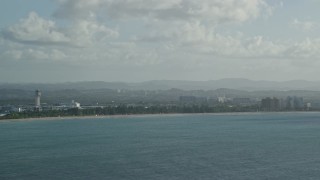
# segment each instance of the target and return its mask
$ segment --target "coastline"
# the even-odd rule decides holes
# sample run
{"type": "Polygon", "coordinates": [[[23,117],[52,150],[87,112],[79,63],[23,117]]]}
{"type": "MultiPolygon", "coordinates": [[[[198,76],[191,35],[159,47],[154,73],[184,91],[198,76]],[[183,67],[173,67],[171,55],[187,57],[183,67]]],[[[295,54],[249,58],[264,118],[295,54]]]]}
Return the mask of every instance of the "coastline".
{"type": "Polygon", "coordinates": [[[16,122],[23,121],[40,121],[61,120],[69,120],[90,119],[103,119],[120,118],[124,118],[143,117],[156,117],[163,116],[161,117],[170,116],[177,116],[196,115],[200,115],[198,116],[205,115],[214,115],[218,116],[229,115],[248,115],[253,114],[251,115],[264,114],[290,114],[294,113],[296,114],[300,114],[309,113],[307,114],[316,113],[320,113],[319,111],[292,111],[288,112],[284,111],[285,112],[229,112],[209,113],[173,113],[153,114],[127,114],[107,115],[100,115],[80,116],[69,116],[49,117],[39,117],[31,118],[11,119],[1,119],[0,122],[9,122],[18,121],[16,122]]]}
{"type": "MultiPolygon", "coordinates": [[[[89,119],[87,118],[94,119],[102,119],[119,118],[138,117],[147,117],[166,116],[180,116],[187,115],[187,113],[173,113],[171,114],[129,114],[121,115],[123,114],[115,115],[102,115],[78,116],[68,116],[50,117],[40,117],[30,118],[12,119],[1,119],[0,122],[17,121],[25,121],[44,120],[70,120],[89,119]]],[[[190,115],[193,114],[201,114],[199,113],[190,113],[190,115]]],[[[210,114],[208,113],[201,113],[204,114],[210,114]]],[[[213,114],[215,113],[210,113],[213,114]]]]}

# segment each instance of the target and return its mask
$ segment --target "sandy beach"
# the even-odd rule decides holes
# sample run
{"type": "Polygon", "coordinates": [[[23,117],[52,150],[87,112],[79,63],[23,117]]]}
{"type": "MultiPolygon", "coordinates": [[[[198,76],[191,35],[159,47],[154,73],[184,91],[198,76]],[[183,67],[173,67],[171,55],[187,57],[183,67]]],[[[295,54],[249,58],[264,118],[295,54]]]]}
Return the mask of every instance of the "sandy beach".
{"type": "MultiPolygon", "coordinates": [[[[175,113],[177,114],[137,114],[119,115],[104,115],[80,116],[69,116],[51,117],[47,117],[31,118],[13,119],[4,119],[0,120],[0,122],[13,121],[25,121],[44,120],[67,120],[90,119],[104,119],[115,118],[119,118],[138,117],[146,117],[165,116],[179,116],[188,115],[186,114],[181,114],[175,113]]],[[[191,115],[190,113],[189,115],[191,115]]]]}
{"type": "Polygon", "coordinates": [[[212,113],[182,113],[162,114],[137,114],[117,115],[102,115],[82,116],[70,116],[50,117],[29,118],[17,119],[4,119],[0,120],[0,124],[1,122],[16,121],[29,121],[42,120],[46,121],[51,120],[69,120],[90,119],[100,119],[123,118],[142,117],[156,117],[161,116],[166,117],[166,116],[170,117],[175,116],[198,115],[198,116],[205,115],[213,115],[218,116],[231,115],[235,115],[258,114],[262,114],[260,115],[273,113],[274,114],[289,114],[296,113],[300,114],[305,113],[320,113],[316,111],[309,112],[293,111],[291,112],[232,112],[212,113]]]}

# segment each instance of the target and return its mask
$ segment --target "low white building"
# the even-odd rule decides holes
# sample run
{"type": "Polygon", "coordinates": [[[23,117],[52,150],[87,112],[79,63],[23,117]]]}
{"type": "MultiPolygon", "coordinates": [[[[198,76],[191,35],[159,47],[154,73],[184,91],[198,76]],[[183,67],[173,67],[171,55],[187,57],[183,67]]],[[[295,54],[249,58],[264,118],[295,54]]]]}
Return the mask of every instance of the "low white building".
{"type": "Polygon", "coordinates": [[[81,108],[81,107],[80,103],[73,100],[72,99],[71,107],[74,108],[81,108]]]}

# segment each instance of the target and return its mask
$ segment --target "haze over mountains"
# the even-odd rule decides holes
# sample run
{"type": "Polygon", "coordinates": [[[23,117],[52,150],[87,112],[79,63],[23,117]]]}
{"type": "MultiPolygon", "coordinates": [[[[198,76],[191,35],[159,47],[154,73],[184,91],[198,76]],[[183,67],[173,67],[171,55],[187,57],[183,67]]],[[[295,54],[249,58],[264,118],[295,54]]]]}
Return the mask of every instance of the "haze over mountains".
{"type": "Polygon", "coordinates": [[[113,82],[93,81],[77,82],[55,83],[25,83],[21,84],[11,83],[0,83],[0,89],[14,89],[33,90],[37,88],[44,90],[52,90],[75,89],[81,90],[96,89],[117,89],[140,90],[166,90],[174,88],[184,90],[213,90],[223,88],[239,90],[252,91],[257,91],[274,90],[278,91],[297,90],[303,90],[320,91],[320,82],[312,81],[301,80],[285,81],[281,82],[271,81],[256,81],[247,79],[237,78],[230,78],[228,79],[215,80],[205,81],[194,81],[172,80],[157,80],[134,83],[124,82],[113,82]]]}
{"type": "Polygon", "coordinates": [[[320,83],[308,81],[288,81],[284,82],[262,81],[256,81],[245,79],[226,79],[207,81],[198,81],[158,80],[135,83],[94,81],[86,82],[71,82],[51,84],[49,83],[32,83],[18,84],[4,83],[0,84],[0,105],[16,104],[15,105],[34,104],[34,93],[35,89],[40,89],[43,93],[42,102],[50,104],[68,103],[75,99],[82,104],[92,105],[98,103],[103,104],[115,102],[127,104],[130,103],[160,103],[169,104],[173,102],[179,102],[179,96],[191,96],[211,98],[215,98],[223,96],[230,98],[242,98],[261,99],[267,97],[275,97],[284,99],[288,96],[292,96],[303,97],[306,102],[312,102],[313,105],[320,104],[320,83]]]}

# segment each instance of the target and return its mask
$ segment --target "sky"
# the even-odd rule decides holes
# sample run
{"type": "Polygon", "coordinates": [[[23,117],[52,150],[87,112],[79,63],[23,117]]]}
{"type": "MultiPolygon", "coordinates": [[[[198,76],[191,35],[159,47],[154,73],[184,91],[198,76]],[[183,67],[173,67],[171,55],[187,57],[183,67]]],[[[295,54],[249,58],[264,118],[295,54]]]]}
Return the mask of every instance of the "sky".
{"type": "Polygon", "coordinates": [[[183,0],[7,0],[1,0],[0,5],[0,82],[16,83],[25,82],[62,82],[85,81],[114,81],[137,82],[152,80],[194,80],[199,81],[214,80],[226,78],[245,78],[255,80],[270,80],[275,81],[298,80],[320,81],[320,39],[319,35],[320,25],[320,1],[316,0],[183,0]]]}

